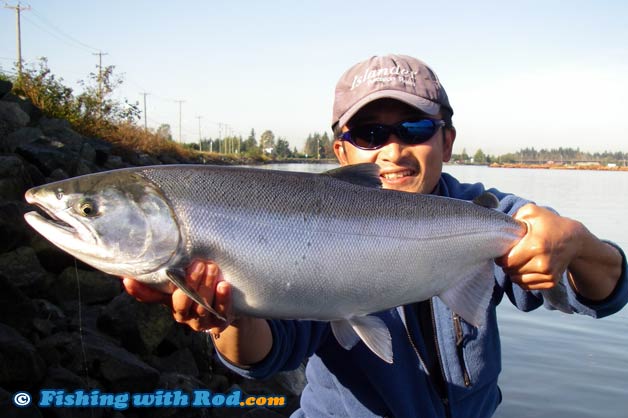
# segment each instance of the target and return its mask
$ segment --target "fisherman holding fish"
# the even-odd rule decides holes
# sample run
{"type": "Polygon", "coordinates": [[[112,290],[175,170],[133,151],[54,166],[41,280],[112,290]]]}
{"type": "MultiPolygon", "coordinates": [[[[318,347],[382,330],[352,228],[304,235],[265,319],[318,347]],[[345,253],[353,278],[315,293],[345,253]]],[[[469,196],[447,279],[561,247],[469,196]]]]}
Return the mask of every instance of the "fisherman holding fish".
{"type": "MultiPolygon", "coordinates": [[[[220,266],[210,261],[195,261],[187,269],[187,285],[198,293],[226,322],[218,319],[178,289],[168,296],[129,278],[124,279],[125,290],[142,301],[167,303],[173,310],[175,319],[196,329],[212,332],[218,353],[228,367],[247,378],[266,378],[279,371],[293,369],[308,358],[306,387],[294,417],[380,417],[490,417],[502,400],[497,381],[501,368],[500,344],[495,309],[505,295],[519,310],[528,311],[541,306],[600,318],[619,311],[628,301],[625,254],[614,244],[598,239],[580,223],[518,197],[491,190],[499,199],[498,210],[525,224],[525,235],[486,272],[493,284],[490,302],[478,327],[463,319],[438,297],[377,313],[390,332],[392,343],[391,362],[385,361],[362,343],[343,348],[342,342],[353,338],[323,321],[267,319],[247,316],[234,316],[232,306],[233,287],[222,276],[220,266]]],[[[342,167],[372,162],[380,166],[379,178],[384,189],[472,200],[486,192],[482,184],[464,184],[442,171],[442,164],[450,160],[456,132],[452,122],[453,109],[442,85],[434,72],[424,63],[408,55],[373,56],[353,66],[342,76],[336,87],[332,126],[336,138],[332,147],[342,167]]],[[[387,285],[393,290],[397,279],[392,275],[387,285]]]]}

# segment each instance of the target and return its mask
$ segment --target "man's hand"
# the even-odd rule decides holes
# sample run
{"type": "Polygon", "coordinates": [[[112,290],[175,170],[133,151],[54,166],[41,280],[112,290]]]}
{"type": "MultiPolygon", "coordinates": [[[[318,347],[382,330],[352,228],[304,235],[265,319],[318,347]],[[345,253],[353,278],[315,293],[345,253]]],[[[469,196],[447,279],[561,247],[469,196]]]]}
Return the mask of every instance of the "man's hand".
{"type": "Polygon", "coordinates": [[[519,284],[524,290],[539,290],[552,288],[561,278],[563,273],[568,270],[571,285],[578,294],[592,301],[601,301],[610,296],[618,283],[622,270],[622,256],[615,247],[598,239],[580,222],[560,216],[547,209],[531,204],[523,206],[513,217],[527,224],[528,229],[526,234],[507,254],[496,261],[510,277],[513,282],[519,284]]]}
{"type": "Polygon", "coordinates": [[[180,289],[175,289],[172,294],[163,293],[137,281],[131,278],[123,278],[123,284],[127,292],[141,302],[160,303],[167,305],[172,309],[174,319],[178,322],[186,324],[196,331],[202,331],[211,330],[212,334],[217,335],[225,329],[233,319],[231,308],[231,287],[227,282],[223,281],[221,273],[217,265],[211,262],[194,261],[186,270],[186,280],[189,287],[197,291],[200,296],[221,315],[227,318],[227,322],[222,321],[193,301],[180,289]]]}
{"type": "Polygon", "coordinates": [[[524,290],[539,290],[551,288],[561,279],[562,275],[568,268],[573,259],[580,253],[583,242],[582,238],[584,234],[588,232],[582,224],[571,219],[562,217],[547,209],[531,204],[527,204],[517,211],[513,218],[525,223],[528,229],[526,234],[508,253],[496,261],[510,277],[513,282],[519,284],[524,290]]]}

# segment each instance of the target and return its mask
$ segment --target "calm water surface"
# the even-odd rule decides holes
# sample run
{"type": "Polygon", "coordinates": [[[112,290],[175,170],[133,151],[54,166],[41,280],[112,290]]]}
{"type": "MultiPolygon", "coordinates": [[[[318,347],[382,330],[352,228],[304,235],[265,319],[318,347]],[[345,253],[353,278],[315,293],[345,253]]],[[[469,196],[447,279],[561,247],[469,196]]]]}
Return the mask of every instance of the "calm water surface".
{"type": "MultiPolygon", "coordinates": [[[[506,300],[498,307],[502,340],[503,368],[499,383],[505,397],[496,414],[497,418],[525,418],[540,417],[563,418],[591,418],[595,417],[628,418],[628,307],[610,317],[599,320],[540,309],[529,313],[521,313],[506,300]]],[[[628,251],[628,228],[624,220],[628,201],[628,172],[569,171],[565,170],[507,169],[465,166],[446,166],[444,170],[464,182],[480,182],[505,192],[510,192],[534,201],[539,205],[550,206],[564,215],[582,221],[596,236],[613,241],[628,251]]],[[[286,170],[319,172],[336,167],[332,165],[279,164],[265,167],[286,170]]]]}

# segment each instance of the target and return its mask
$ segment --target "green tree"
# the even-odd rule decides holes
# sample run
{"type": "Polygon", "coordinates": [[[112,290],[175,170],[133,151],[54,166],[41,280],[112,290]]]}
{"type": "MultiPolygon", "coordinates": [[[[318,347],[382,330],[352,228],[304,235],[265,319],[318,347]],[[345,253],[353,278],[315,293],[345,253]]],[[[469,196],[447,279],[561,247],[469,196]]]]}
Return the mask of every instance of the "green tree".
{"type": "Polygon", "coordinates": [[[284,138],[279,137],[277,140],[275,150],[275,155],[280,158],[288,158],[292,156],[292,155],[289,142],[284,138]]]}
{"type": "Polygon", "coordinates": [[[474,155],[474,163],[479,164],[485,164],[487,161],[486,155],[484,153],[481,149],[478,149],[474,155]]]}
{"type": "Polygon", "coordinates": [[[248,154],[253,150],[257,148],[258,148],[258,146],[256,138],[254,129],[251,129],[251,131],[249,137],[243,142],[242,147],[242,152],[248,154]]]}
{"type": "Polygon", "coordinates": [[[334,156],[332,144],[328,135],[326,131],[320,138],[319,151],[320,158],[333,158],[334,156]]]}
{"type": "Polygon", "coordinates": [[[261,134],[260,139],[260,148],[264,154],[273,154],[274,149],[275,145],[275,137],[274,133],[270,130],[266,130],[261,134]]]}

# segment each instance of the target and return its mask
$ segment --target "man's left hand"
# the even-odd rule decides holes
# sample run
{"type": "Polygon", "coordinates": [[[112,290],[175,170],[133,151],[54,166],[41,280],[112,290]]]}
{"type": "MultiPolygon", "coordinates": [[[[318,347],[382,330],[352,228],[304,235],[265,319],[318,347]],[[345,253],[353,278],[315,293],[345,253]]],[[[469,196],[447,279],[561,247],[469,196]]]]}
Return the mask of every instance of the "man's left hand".
{"type": "Polygon", "coordinates": [[[507,254],[496,261],[510,277],[513,282],[519,284],[524,290],[539,290],[551,288],[559,281],[571,262],[578,254],[581,249],[581,235],[588,232],[581,223],[568,218],[562,217],[547,209],[533,204],[527,204],[518,210],[512,218],[527,224],[527,233],[507,254]]]}

